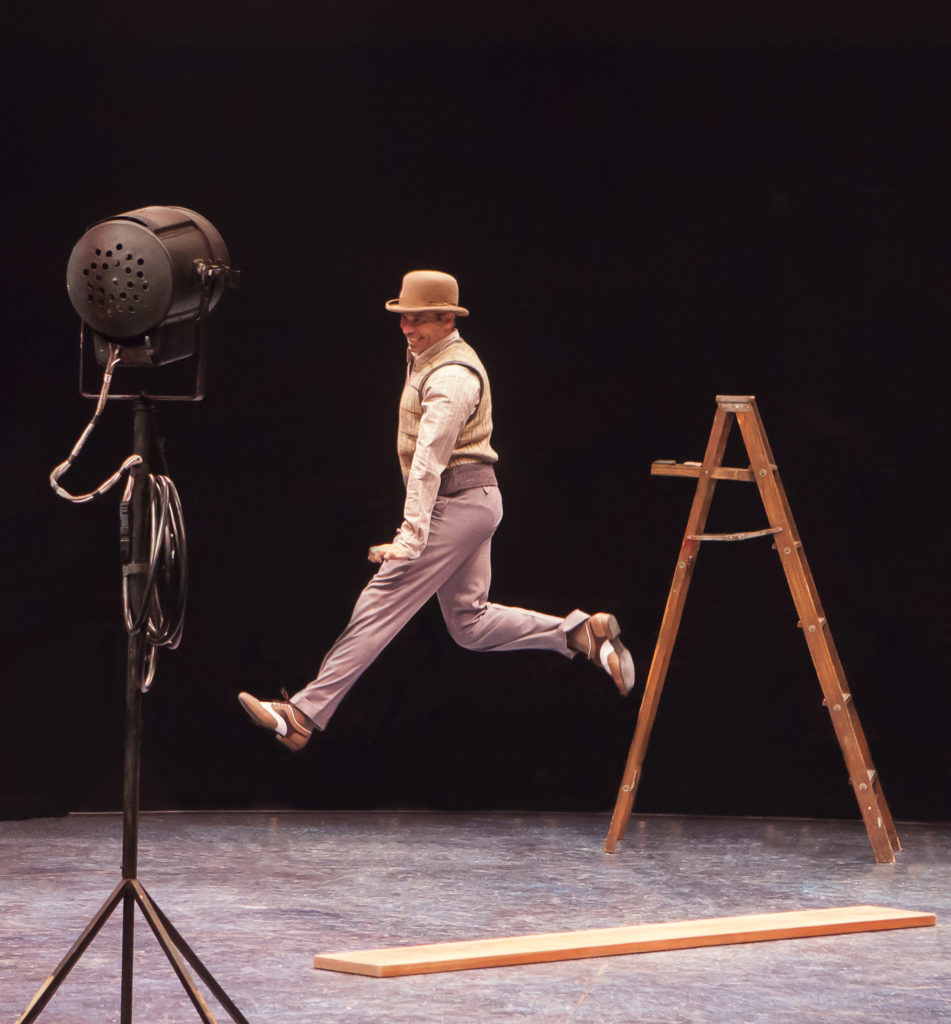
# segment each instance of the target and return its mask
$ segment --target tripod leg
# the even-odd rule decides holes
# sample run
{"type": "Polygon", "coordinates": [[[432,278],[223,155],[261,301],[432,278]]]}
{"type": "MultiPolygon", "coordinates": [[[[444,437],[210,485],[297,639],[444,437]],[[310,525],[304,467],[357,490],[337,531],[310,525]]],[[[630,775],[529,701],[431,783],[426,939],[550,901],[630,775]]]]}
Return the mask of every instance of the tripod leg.
{"type": "Polygon", "coordinates": [[[200,1016],[206,1024],[217,1024],[215,1018],[180,957],[148,894],[137,880],[131,882],[134,889],[136,900],[149,926],[200,1016]]]}
{"type": "Polygon", "coordinates": [[[156,903],[149,898],[154,912],[171,939],[195,971],[237,1024],[248,1024],[246,1019],[224,990],[183,938],[156,903]]]}
{"type": "Polygon", "coordinates": [[[127,887],[127,881],[122,881],[117,886],[97,914],[88,924],[76,942],[38,992],[16,1024],[28,1024],[36,1019],[96,936],[103,925],[121,901],[127,887]]]}
{"type": "Polygon", "coordinates": [[[128,884],[123,899],[123,921],[121,967],[121,989],[120,1020],[121,1024],[132,1024],[134,960],[134,921],[135,901],[133,889],[128,884]]]}

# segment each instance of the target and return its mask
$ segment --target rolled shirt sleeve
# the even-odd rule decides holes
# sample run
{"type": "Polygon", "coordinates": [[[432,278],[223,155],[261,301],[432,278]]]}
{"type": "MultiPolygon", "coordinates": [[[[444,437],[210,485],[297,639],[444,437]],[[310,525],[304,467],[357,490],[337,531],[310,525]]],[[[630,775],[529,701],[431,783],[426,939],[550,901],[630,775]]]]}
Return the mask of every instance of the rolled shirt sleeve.
{"type": "Polygon", "coordinates": [[[422,411],[416,448],[407,480],[403,522],[393,541],[410,558],[417,558],[424,549],[428,540],[431,518],[443,472],[448,464],[461,429],[476,410],[481,397],[481,381],[474,371],[462,365],[452,364],[438,368],[426,381],[421,398],[422,411]]]}

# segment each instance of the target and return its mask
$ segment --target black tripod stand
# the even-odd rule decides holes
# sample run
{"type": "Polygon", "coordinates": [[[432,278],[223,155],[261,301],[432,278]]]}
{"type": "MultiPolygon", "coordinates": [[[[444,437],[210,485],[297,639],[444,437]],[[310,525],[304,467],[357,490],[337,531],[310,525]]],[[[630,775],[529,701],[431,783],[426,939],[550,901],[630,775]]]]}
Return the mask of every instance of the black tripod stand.
{"type": "Polygon", "coordinates": [[[121,994],[121,1024],[132,1023],[133,967],[135,909],[137,905],[204,1023],[215,1024],[214,1016],[186,966],[186,960],[237,1024],[249,1023],[153,900],[137,877],[142,695],[150,656],[146,625],[148,619],[149,583],[156,570],[151,540],[153,515],[148,492],[152,485],[149,473],[150,460],[162,458],[157,439],[153,406],[143,396],[134,405],[134,453],[143,459],[134,472],[130,506],[131,531],[123,557],[129,608],[133,609],[127,648],[122,879],[16,1023],[25,1024],[36,1019],[119,904],[123,910],[121,994]]]}

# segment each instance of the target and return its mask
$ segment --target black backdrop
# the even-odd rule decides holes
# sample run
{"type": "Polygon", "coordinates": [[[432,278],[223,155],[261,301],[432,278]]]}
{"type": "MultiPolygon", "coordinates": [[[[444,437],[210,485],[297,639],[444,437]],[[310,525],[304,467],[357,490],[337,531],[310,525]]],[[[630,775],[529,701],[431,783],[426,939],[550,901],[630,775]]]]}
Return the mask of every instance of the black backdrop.
{"type": "MultiPolygon", "coordinates": [[[[213,318],[207,400],[158,410],[171,470],[184,501],[192,574],[183,647],[160,658],[158,680],[145,701],[144,807],[385,807],[606,809],[612,805],[636,715],[596,668],[542,654],[483,656],[457,650],[428,606],[359,682],[322,738],[295,759],[247,723],[234,698],[242,688],[265,697],[310,679],[371,571],[364,551],[396,530],[402,501],[393,430],[404,355],[395,319],[382,310],[407,268],[436,267],[456,273],[472,315],[463,326],[491,371],[506,518],[495,540],[493,598],[558,613],[606,608],[617,612],[644,680],[692,493],[690,482],[650,478],[652,458],[700,459],[719,393],[755,393],[895,817],[947,818],[950,755],[945,358],[951,265],[948,15],[923,5],[897,17],[793,16],[781,6],[757,26],[736,5],[671,5],[649,22],[600,4],[554,12],[530,5],[503,17],[489,5],[466,7],[349,5],[346,14],[284,3],[255,11],[214,3],[151,14],[75,6],[60,12],[35,7],[21,17],[6,64],[3,429],[2,814],[7,816],[117,807],[121,799],[124,639],[120,616],[116,493],[79,508],[55,499],[45,482],[92,414],[76,391],[77,324],[63,287],[68,253],[90,222],[146,204],[187,205],[219,228],[245,281],[213,318]]],[[[703,549],[658,718],[638,805],[643,811],[855,815],[854,802],[778,562],[763,541],[703,549]]],[[[131,450],[131,409],[112,403],[66,486],[96,485],[131,450]]],[[[710,527],[751,529],[763,520],[751,488],[720,484],[710,527]]]]}

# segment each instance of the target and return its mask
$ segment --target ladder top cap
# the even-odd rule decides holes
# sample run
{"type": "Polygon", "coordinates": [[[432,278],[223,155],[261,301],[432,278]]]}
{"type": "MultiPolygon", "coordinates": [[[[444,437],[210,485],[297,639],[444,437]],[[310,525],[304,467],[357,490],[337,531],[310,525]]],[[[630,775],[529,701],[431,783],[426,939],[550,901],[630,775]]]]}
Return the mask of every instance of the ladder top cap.
{"type": "Polygon", "coordinates": [[[716,400],[718,404],[728,403],[726,404],[741,403],[746,404],[751,402],[755,402],[755,395],[717,395],[716,400]]]}

